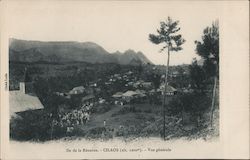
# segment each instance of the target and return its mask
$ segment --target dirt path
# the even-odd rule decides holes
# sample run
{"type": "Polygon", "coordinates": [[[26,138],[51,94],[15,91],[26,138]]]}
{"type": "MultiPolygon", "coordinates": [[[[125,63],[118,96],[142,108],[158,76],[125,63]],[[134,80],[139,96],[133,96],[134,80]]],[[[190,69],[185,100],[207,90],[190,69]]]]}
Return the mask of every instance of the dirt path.
{"type": "Polygon", "coordinates": [[[122,108],[125,106],[116,105],[109,111],[104,113],[96,114],[91,114],[90,116],[90,120],[82,127],[87,130],[88,130],[92,128],[101,127],[105,126],[104,125],[104,120],[105,120],[107,125],[108,125],[112,117],[111,118],[112,114],[113,114],[117,112],[122,108]]]}

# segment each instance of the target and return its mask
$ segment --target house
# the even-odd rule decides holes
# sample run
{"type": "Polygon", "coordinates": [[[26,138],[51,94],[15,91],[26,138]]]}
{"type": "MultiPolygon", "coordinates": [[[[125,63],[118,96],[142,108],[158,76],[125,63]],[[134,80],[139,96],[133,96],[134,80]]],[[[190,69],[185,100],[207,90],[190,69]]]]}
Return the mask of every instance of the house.
{"type": "Polygon", "coordinates": [[[137,88],[142,87],[141,83],[143,82],[140,81],[138,81],[134,83],[133,86],[135,88],[137,88]]]}
{"type": "Polygon", "coordinates": [[[66,98],[66,99],[70,99],[71,97],[72,96],[68,93],[58,92],[54,92],[55,95],[66,98]]]}
{"type": "Polygon", "coordinates": [[[100,103],[98,104],[102,104],[106,102],[106,100],[102,98],[99,98],[98,102],[100,103]]]}
{"type": "Polygon", "coordinates": [[[97,83],[90,83],[90,87],[97,87],[97,83]]]}
{"type": "Polygon", "coordinates": [[[123,96],[121,97],[132,97],[138,95],[138,93],[134,91],[129,91],[131,90],[127,91],[121,95],[123,96]]]}
{"type": "Polygon", "coordinates": [[[123,99],[128,102],[129,102],[134,99],[137,98],[138,94],[137,92],[133,91],[129,91],[131,90],[127,91],[126,92],[122,94],[122,99],[123,99]]]}
{"type": "Polygon", "coordinates": [[[112,94],[113,102],[114,104],[119,105],[123,105],[124,103],[122,97],[123,93],[122,92],[119,92],[115,93],[113,96],[112,94]]]}
{"type": "Polygon", "coordinates": [[[70,91],[69,92],[70,95],[74,95],[83,94],[85,92],[85,88],[82,86],[77,86],[79,87],[75,87],[70,91]]]}
{"type": "Polygon", "coordinates": [[[37,110],[44,109],[44,107],[37,96],[24,93],[21,91],[10,91],[9,99],[10,111],[11,116],[18,113],[27,111],[32,110],[37,110]]]}
{"type": "MultiPolygon", "coordinates": [[[[176,94],[177,93],[177,89],[176,89],[173,87],[169,85],[167,85],[166,92],[165,92],[167,96],[171,96],[176,94]]],[[[165,90],[165,86],[163,83],[158,90],[159,91],[160,91],[162,95],[163,95],[163,94],[165,90]]]]}
{"type": "Polygon", "coordinates": [[[114,77],[120,77],[120,74],[114,74],[114,77]]]}
{"type": "Polygon", "coordinates": [[[195,91],[193,89],[189,88],[183,88],[182,91],[184,93],[193,93],[195,91]]]}
{"type": "Polygon", "coordinates": [[[95,97],[94,95],[90,94],[91,95],[84,96],[81,100],[81,102],[85,104],[89,104],[94,103],[95,97]]]}
{"type": "Polygon", "coordinates": [[[122,101],[115,100],[114,103],[115,105],[119,105],[123,106],[124,104],[124,102],[122,101]]]}
{"type": "Polygon", "coordinates": [[[153,86],[152,82],[143,82],[142,81],[141,86],[146,89],[150,89],[154,87],[153,86]]]}
{"type": "Polygon", "coordinates": [[[109,82],[105,82],[105,85],[111,85],[113,83],[109,82]]]}
{"type": "Polygon", "coordinates": [[[146,91],[137,89],[135,92],[139,95],[137,96],[141,98],[146,97],[146,91]]]}
{"type": "Polygon", "coordinates": [[[128,86],[133,86],[134,84],[134,82],[128,82],[128,84],[127,82],[128,86]]]}
{"type": "Polygon", "coordinates": [[[65,93],[59,92],[55,92],[55,95],[60,96],[65,96],[65,93]]]}
{"type": "Polygon", "coordinates": [[[113,95],[111,96],[114,98],[122,98],[123,93],[122,92],[118,92],[113,95]]]}
{"type": "Polygon", "coordinates": [[[173,71],[171,75],[170,73],[170,77],[174,77],[174,78],[178,76],[179,76],[179,72],[177,71],[173,71]]]}
{"type": "Polygon", "coordinates": [[[33,91],[33,84],[30,78],[27,74],[27,69],[25,69],[24,78],[19,84],[19,90],[17,90],[9,91],[9,101],[10,115],[10,119],[11,117],[15,118],[20,113],[29,111],[34,110],[41,110],[45,108],[39,99],[33,91]]]}
{"type": "Polygon", "coordinates": [[[134,73],[132,71],[128,71],[127,74],[128,75],[132,75],[134,73]]]}

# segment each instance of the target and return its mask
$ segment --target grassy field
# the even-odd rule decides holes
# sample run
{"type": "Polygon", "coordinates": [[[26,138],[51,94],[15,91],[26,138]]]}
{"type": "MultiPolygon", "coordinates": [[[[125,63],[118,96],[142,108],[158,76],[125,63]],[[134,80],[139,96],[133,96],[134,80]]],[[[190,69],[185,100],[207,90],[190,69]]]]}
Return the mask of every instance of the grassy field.
{"type": "Polygon", "coordinates": [[[120,105],[115,105],[110,108],[112,109],[104,113],[95,114],[97,113],[92,114],[90,120],[84,127],[88,129],[95,127],[101,127],[105,124],[103,124],[104,120],[106,121],[106,126],[109,127],[118,128],[119,126],[132,125],[137,125],[141,117],[144,116],[148,118],[146,119],[155,119],[155,117],[159,116],[161,108],[162,107],[157,105],[141,104],[138,104],[134,105],[126,105],[122,106],[120,105]],[[135,108],[135,110],[129,110],[129,108],[135,108]]]}
{"type": "MultiPolygon", "coordinates": [[[[162,137],[163,126],[162,107],[161,105],[139,104],[134,105],[126,105],[122,106],[118,105],[112,105],[108,111],[100,113],[93,113],[87,123],[79,127],[77,131],[80,137],[90,139],[109,139],[119,137],[126,139],[133,139],[141,137],[162,137]],[[106,121],[105,126],[104,121],[106,121]]],[[[215,110],[214,119],[214,125],[213,129],[206,128],[198,128],[193,124],[189,124],[187,125],[183,124],[180,117],[171,116],[166,116],[166,135],[167,139],[173,139],[182,137],[186,137],[188,139],[194,139],[201,138],[206,139],[210,137],[219,136],[219,117],[218,110],[215,110]]],[[[210,117],[209,116],[209,112],[208,110],[206,118],[210,117]]]]}
{"type": "MultiPolygon", "coordinates": [[[[161,118],[161,112],[162,108],[158,105],[140,104],[134,105],[123,105],[125,106],[118,105],[114,105],[110,106],[110,110],[103,113],[95,113],[91,114],[90,120],[85,124],[79,127],[80,131],[85,137],[94,138],[100,138],[104,136],[107,138],[118,137],[120,136],[125,137],[138,137],[143,135],[144,129],[153,124],[161,118]],[[103,135],[107,133],[109,135],[103,135]],[[103,124],[105,120],[105,125],[103,124]]],[[[160,133],[158,131],[152,134],[158,137],[160,133]]]]}

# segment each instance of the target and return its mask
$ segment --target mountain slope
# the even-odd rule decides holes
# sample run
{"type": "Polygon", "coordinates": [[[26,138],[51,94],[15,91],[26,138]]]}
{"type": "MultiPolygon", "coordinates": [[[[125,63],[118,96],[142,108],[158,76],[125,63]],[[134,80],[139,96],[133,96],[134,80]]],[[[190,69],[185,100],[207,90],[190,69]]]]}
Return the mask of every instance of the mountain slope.
{"type": "Polygon", "coordinates": [[[94,63],[108,63],[129,64],[136,61],[139,64],[148,64],[148,63],[152,64],[152,62],[147,59],[141,52],[136,52],[132,50],[128,50],[123,53],[117,52],[112,54],[108,52],[103,48],[97,44],[92,42],[71,42],[73,41],[65,42],[52,42],[30,41],[14,39],[10,39],[9,53],[9,57],[10,61],[31,62],[45,61],[48,62],[69,62],[76,61],[94,63]]]}
{"type": "Polygon", "coordinates": [[[141,64],[148,64],[148,63],[152,64],[152,62],[147,59],[143,54],[142,52],[137,52],[137,53],[134,51],[130,49],[128,50],[127,50],[123,53],[121,53],[117,52],[113,54],[117,57],[117,59],[119,64],[138,64],[136,63],[141,64]]]}

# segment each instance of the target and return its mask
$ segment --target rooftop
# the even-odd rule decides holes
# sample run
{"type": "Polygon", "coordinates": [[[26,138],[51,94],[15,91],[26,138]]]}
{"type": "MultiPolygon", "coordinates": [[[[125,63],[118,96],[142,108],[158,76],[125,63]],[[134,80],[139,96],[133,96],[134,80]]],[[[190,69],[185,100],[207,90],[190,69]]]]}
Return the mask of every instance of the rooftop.
{"type": "Polygon", "coordinates": [[[25,94],[19,91],[10,91],[9,94],[10,94],[9,98],[10,114],[13,115],[16,113],[25,111],[30,110],[32,110],[43,109],[44,107],[37,96],[28,94],[25,94]]]}
{"type": "Polygon", "coordinates": [[[133,91],[128,91],[122,94],[124,95],[122,96],[129,97],[139,94],[137,92],[133,91]]]}
{"type": "MultiPolygon", "coordinates": [[[[176,92],[178,90],[173,87],[169,85],[167,85],[166,92],[176,92]]],[[[160,90],[160,91],[164,91],[165,86],[163,85],[161,85],[160,90]]]]}

